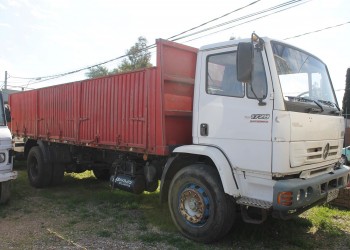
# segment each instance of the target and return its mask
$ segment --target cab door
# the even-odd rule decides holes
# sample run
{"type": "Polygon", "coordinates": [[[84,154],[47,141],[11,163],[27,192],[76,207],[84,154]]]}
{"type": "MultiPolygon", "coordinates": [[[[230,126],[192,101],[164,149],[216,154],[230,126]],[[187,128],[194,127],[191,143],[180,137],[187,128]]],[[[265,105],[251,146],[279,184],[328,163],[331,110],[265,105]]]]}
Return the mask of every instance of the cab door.
{"type": "Polygon", "coordinates": [[[194,126],[198,126],[194,131],[194,141],[200,144],[209,145],[219,148],[227,157],[233,166],[246,170],[271,172],[271,165],[272,143],[271,137],[273,100],[272,97],[272,87],[270,75],[267,65],[267,59],[264,51],[254,53],[254,70],[252,83],[248,84],[237,81],[236,64],[236,46],[212,50],[202,51],[202,55],[199,60],[201,66],[199,95],[197,109],[198,115],[195,119],[194,126]],[[261,105],[259,105],[257,98],[261,98],[261,105]]]}

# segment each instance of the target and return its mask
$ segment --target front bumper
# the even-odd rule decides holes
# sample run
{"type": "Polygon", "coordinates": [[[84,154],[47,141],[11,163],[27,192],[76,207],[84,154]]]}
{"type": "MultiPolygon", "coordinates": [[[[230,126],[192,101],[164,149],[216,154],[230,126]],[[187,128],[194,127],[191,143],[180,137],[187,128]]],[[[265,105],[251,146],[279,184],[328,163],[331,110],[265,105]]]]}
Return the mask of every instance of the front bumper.
{"type": "Polygon", "coordinates": [[[13,171],[9,172],[5,172],[5,173],[0,172],[0,182],[3,182],[11,180],[16,179],[18,174],[17,171],[13,171]]]}
{"type": "Polygon", "coordinates": [[[276,182],[273,188],[274,197],[273,202],[273,216],[279,218],[286,219],[299,214],[316,205],[324,203],[336,198],[339,191],[339,189],[346,187],[348,183],[349,179],[350,168],[344,165],[333,172],[314,177],[307,179],[300,179],[280,180],[276,182]]]}

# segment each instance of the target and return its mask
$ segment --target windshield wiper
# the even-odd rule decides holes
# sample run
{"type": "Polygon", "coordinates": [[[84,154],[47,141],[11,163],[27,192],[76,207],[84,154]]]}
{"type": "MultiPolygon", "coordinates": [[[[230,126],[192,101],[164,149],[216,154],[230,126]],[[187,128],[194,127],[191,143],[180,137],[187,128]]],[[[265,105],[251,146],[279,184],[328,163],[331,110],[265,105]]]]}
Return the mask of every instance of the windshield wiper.
{"type": "MultiPolygon", "coordinates": [[[[322,106],[322,104],[321,104],[316,100],[304,97],[302,98],[304,98],[314,102],[318,107],[319,105],[320,111],[321,114],[324,110],[322,106]]],[[[309,112],[318,112],[318,110],[316,109],[311,108],[310,107],[309,112]]]]}
{"type": "Polygon", "coordinates": [[[321,103],[317,100],[316,100],[309,98],[305,97],[301,97],[285,96],[288,98],[292,100],[295,100],[301,102],[313,102],[321,109],[309,108],[307,110],[308,112],[312,112],[313,113],[318,112],[322,113],[324,110],[321,103]]]}
{"type": "Polygon", "coordinates": [[[340,114],[340,109],[338,105],[337,104],[337,103],[329,101],[321,100],[317,100],[321,103],[329,106],[330,107],[338,109],[336,110],[332,110],[331,113],[336,114],[340,114]]]}
{"type": "Polygon", "coordinates": [[[330,107],[337,107],[336,104],[330,101],[322,100],[318,100],[319,102],[326,105],[330,107]]]}

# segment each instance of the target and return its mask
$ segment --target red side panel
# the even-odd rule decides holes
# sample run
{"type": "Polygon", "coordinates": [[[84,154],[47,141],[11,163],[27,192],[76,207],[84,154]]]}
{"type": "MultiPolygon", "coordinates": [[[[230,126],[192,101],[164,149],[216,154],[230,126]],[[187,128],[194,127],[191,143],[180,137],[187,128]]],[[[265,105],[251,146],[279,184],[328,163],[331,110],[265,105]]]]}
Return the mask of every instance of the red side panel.
{"type": "Polygon", "coordinates": [[[172,146],[191,143],[193,86],[194,82],[196,55],[196,49],[167,41],[157,40],[158,49],[157,54],[158,66],[132,72],[93,79],[13,94],[9,97],[13,120],[10,126],[13,134],[20,136],[51,141],[101,148],[122,150],[150,154],[167,155],[172,146]]]}
{"type": "Polygon", "coordinates": [[[38,133],[35,135],[40,138],[53,140],[76,141],[77,119],[79,116],[79,98],[80,90],[79,92],[80,82],[74,82],[76,83],[62,85],[41,89],[36,91],[38,95],[37,104],[38,102],[38,111],[37,115],[38,125],[38,133]]]}
{"type": "Polygon", "coordinates": [[[37,99],[38,91],[34,90],[35,91],[30,91],[23,94],[9,95],[9,102],[11,109],[12,120],[9,124],[9,128],[11,129],[13,135],[26,137],[28,136],[32,137],[36,137],[37,133],[38,123],[37,114],[38,110],[37,99]],[[14,103],[17,105],[10,105],[14,103]]]}
{"type": "Polygon", "coordinates": [[[135,148],[144,151],[147,146],[147,91],[148,82],[146,78],[147,70],[140,71],[85,81],[81,86],[81,99],[79,137],[80,142],[84,144],[88,143],[107,145],[117,147],[122,147],[135,148]]]}
{"type": "Polygon", "coordinates": [[[163,102],[162,110],[163,114],[161,115],[163,128],[163,134],[158,136],[163,136],[161,145],[158,147],[157,152],[161,154],[166,153],[169,148],[177,145],[190,144],[192,143],[192,120],[193,98],[197,53],[197,49],[176,43],[162,40],[157,40],[158,52],[157,64],[162,66],[159,71],[162,85],[160,89],[162,93],[163,102]],[[167,148],[161,148],[162,145],[166,145],[167,148]]]}

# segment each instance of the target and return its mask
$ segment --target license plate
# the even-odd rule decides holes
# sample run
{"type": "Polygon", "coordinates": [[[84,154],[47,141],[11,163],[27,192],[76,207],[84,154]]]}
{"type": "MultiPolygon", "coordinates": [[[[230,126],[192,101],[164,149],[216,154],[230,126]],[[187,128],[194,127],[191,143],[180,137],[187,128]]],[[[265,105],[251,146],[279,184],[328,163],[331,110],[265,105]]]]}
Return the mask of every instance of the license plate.
{"type": "Polygon", "coordinates": [[[327,197],[327,202],[329,202],[337,198],[339,193],[339,189],[336,189],[329,191],[327,197]]]}

